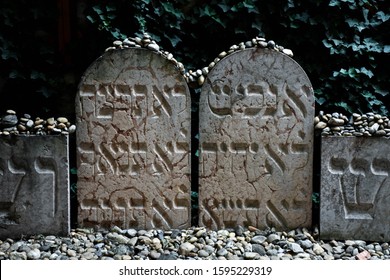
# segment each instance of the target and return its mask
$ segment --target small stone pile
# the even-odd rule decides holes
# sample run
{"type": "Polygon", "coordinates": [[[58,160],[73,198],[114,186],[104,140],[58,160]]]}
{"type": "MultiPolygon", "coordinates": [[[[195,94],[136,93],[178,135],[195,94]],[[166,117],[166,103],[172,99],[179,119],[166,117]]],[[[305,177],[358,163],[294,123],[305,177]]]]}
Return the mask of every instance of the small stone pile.
{"type": "Polygon", "coordinates": [[[26,237],[16,240],[8,238],[0,241],[0,260],[8,259],[15,260],[37,259],[56,260],[145,260],[149,259],[164,260],[189,259],[196,260],[292,260],[352,260],[359,259],[382,260],[390,260],[389,244],[385,242],[368,242],[361,240],[351,240],[341,241],[331,240],[326,242],[318,239],[318,229],[315,228],[311,231],[305,228],[300,228],[286,232],[279,232],[274,229],[259,230],[253,227],[244,228],[239,226],[234,229],[213,231],[202,227],[196,227],[180,230],[175,229],[163,231],[158,229],[148,230],[124,229],[115,227],[108,231],[96,231],[84,228],[73,230],[69,236],[61,237],[50,235],[41,235],[26,237]]]}
{"type": "Polygon", "coordinates": [[[28,114],[24,114],[19,118],[14,110],[7,110],[5,114],[0,117],[0,135],[6,136],[9,135],[58,135],[62,134],[65,135],[69,134],[74,133],[76,129],[75,125],[70,123],[67,118],[63,117],[43,119],[39,118],[40,117],[33,118],[28,114]]]}
{"type": "Polygon", "coordinates": [[[105,50],[106,52],[111,50],[131,48],[145,48],[158,53],[168,60],[174,63],[174,64],[183,75],[185,74],[185,68],[183,64],[175,59],[172,54],[166,51],[162,50],[162,48],[158,45],[156,41],[152,39],[151,35],[147,33],[143,33],[142,38],[138,37],[129,37],[122,41],[118,40],[113,42],[113,46],[109,47],[105,50]]]}
{"type": "Polygon", "coordinates": [[[184,65],[176,60],[171,53],[164,51],[148,33],[143,33],[142,38],[138,37],[133,38],[131,37],[127,38],[123,41],[117,40],[113,42],[113,46],[107,48],[106,51],[136,47],[134,48],[145,48],[158,53],[170,61],[172,61],[179,70],[186,80],[187,83],[193,87],[197,87],[202,86],[210,70],[222,59],[226,56],[237,51],[244,50],[248,48],[266,48],[281,52],[291,57],[293,56],[293,52],[291,50],[277,44],[272,40],[267,41],[265,38],[257,37],[246,42],[242,42],[237,45],[231,46],[228,51],[223,51],[207,66],[197,70],[190,70],[186,72],[184,65]]]}
{"type": "Polygon", "coordinates": [[[390,137],[390,120],[388,117],[377,114],[370,112],[365,114],[361,114],[355,113],[349,118],[344,115],[340,113],[325,114],[322,110],[317,117],[315,117],[314,121],[315,129],[321,132],[321,135],[328,136],[354,136],[359,137],[363,136],[367,137],[372,136],[381,137],[390,137]]]}

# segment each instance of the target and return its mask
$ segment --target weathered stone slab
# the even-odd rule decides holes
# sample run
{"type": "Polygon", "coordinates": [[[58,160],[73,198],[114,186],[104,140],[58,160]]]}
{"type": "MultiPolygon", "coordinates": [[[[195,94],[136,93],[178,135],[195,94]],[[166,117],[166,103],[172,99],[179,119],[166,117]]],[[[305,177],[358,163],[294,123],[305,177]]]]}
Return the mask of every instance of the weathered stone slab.
{"type": "Polygon", "coordinates": [[[68,136],[9,136],[0,138],[0,239],[9,238],[18,238],[22,235],[45,234],[68,235],[70,230],[69,186],[68,143],[68,136]]]}
{"type": "Polygon", "coordinates": [[[78,222],[82,226],[110,227],[115,225],[125,228],[182,228],[190,226],[190,112],[191,108],[189,90],[183,77],[171,62],[153,52],[144,49],[130,48],[106,53],[92,64],[83,76],[76,99],[78,178],[78,195],[79,205],[78,222]]]}
{"type": "Polygon", "coordinates": [[[296,62],[286,55],[266,49],[247,49],[227,56],[216,65],[209,74],[202,89],[200,100],[200,183],[199,189],[200,211],[200,224],[210,228],[234,227],[238,225],[262,227],[274,226],[280,229],[292,228],[311,225],[312,161],[314,104],[313,90],[310,81],[303,70],[296,62]]]}
{"type": "Polygon", "coordinates": [[[370,241],[390,241],[390,182],[389,178],[390,168],[390,139],[386,138],[366,137],[322,137],[321,152],[321,182],[320,205],[320,235],[322,239],[358,239],[370,241]]]}

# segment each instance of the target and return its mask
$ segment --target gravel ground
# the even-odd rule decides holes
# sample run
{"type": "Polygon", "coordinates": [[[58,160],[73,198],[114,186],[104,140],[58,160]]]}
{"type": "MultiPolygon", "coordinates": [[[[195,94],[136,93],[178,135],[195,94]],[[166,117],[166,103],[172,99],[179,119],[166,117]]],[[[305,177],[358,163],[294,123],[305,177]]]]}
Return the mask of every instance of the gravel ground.
{"type": "Polygon", "coordinates": [[[12,239],[0,240],[0,260],[10,259],[15,260],[37,259],[56,260],[136,260],[153,259],[164,260],[187,259],[236,260],[291,260],[295,259],[316,260],[366,260],[390,260],[390,254],[389,243],[367,242],[362,240],[326,241],[319,240],[317,227],[312,230],[302,228],[286,232],[278,232],[272,229],[262,231],[252,227],[245,228],[239,227],[233,230],[225,230],[213,231],[200,227],[183,230],[168,230],[170,231],[123,229],[115,227],[108,231],[96,231],[89,229],[78,229],[72,230],[69,236],[61,237],[50,235],[41,235],[12,239]]]}

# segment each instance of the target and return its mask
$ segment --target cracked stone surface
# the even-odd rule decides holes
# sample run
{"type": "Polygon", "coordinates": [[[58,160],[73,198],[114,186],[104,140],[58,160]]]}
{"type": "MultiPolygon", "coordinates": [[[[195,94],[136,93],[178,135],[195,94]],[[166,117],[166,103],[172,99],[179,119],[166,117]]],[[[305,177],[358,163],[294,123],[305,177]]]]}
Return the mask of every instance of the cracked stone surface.
{"type": "Polygon", "coordinates": [[[390,239],[389,217],[390,199],[390,183],[389,179],[390,165],[390,139],[379,137],[330,137],[322,136],[321,141],[321,180],[320,237],[326,239],[354,239],[382,241],[390,239]]]}
{"type": "Polygon", "coordinates": [[[69,194],[69,179],[68,136],[62,135],[60,136],[14,136],[0,137],[0,238],[18,238],[23,235],[44,234],[68,235],[70,231],[69,194]]]}
{"type": "Polygon", "coordinates": [[[279,229],[292,229],[298,227],[311,225],[312,165],[314,103],[313,88],[303,69],[291,58],[281,53],[266,49],[246,49],[225,57],[211,70],[202,88],[200,100],[200,133],[199,224],[213,229],[230,228],[240,225],[264,228],[273,226],[279,229]]]}
{"type": "Polygon", "coordinates": [[[76,100],[78,180],[78,194],[79,206],[78,219],[80,226],[91,226],[107,228],[115,225],[125,228],[185,228],[190,226],[190,115],[191,106],[188,87],[183,77],[172,62],[151,51],[137,48],[131,48],[107,52],[90,66],[82,78],[76,100]]]}

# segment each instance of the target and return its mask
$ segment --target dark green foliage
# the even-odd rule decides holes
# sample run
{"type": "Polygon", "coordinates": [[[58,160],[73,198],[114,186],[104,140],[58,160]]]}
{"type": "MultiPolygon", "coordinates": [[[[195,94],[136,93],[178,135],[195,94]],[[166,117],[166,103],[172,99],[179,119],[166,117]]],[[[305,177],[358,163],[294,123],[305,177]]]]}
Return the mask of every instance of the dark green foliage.
{"type": "Polygon", "coordinates": [[[67,83],[64,73],[58,74],[61,67],[59,55],[56,51],[57,34],[57,25],[51,23],[56,21],[58,15],[56,11],[56,1],[9,1],[5,0],[0,3],[0,21],[2,25],[0,29],[0,80],[1,102],[6,108],[27,107],[26,111],[31,113],[33,110],[28,110],[28,105],[35,104],[40,104],[40,111],[47,111],[50,103],[55,104],[55,98],[62,98],[57,94],[67,89],[67,83]]]}

